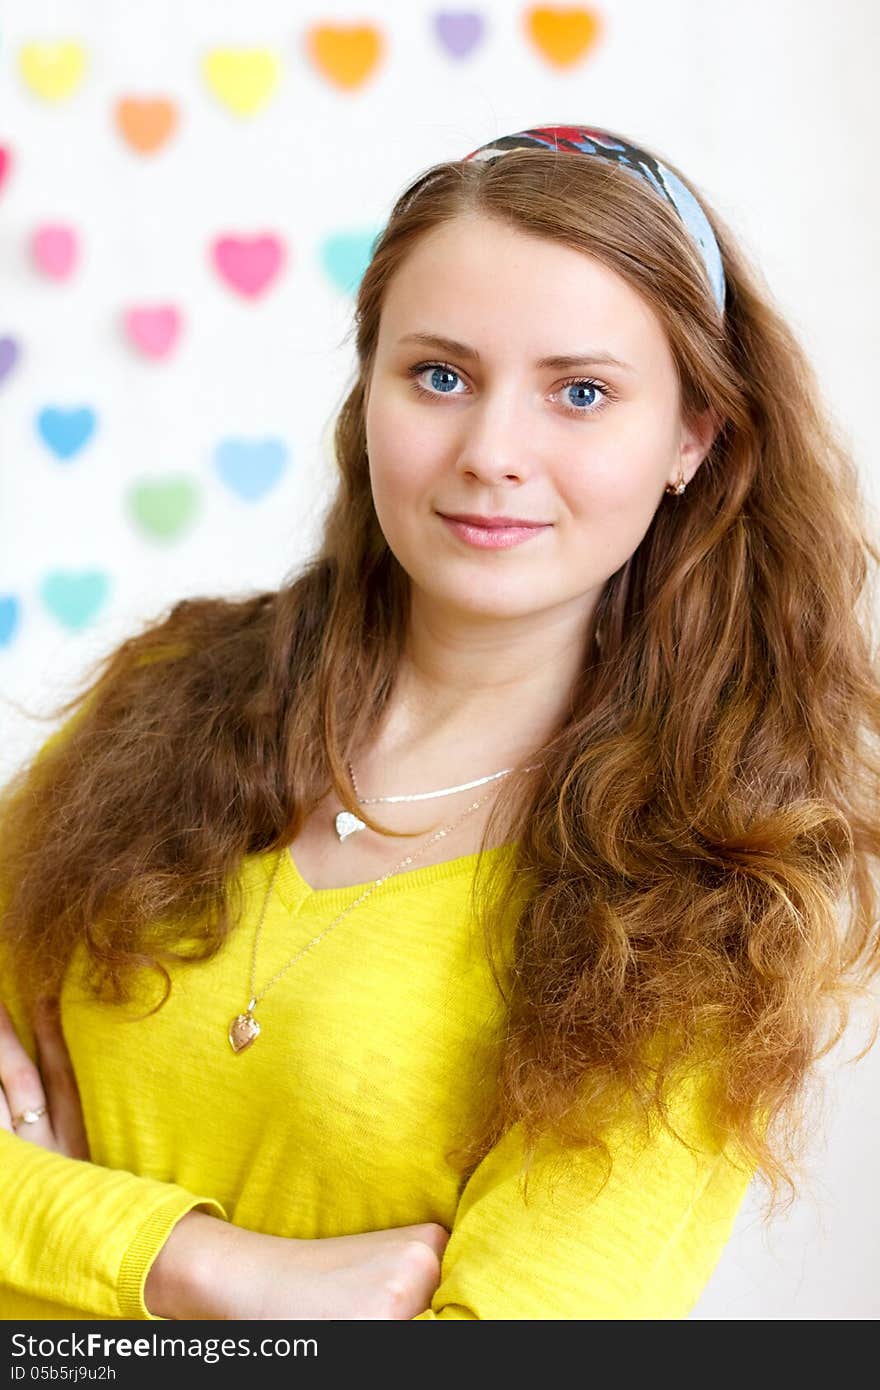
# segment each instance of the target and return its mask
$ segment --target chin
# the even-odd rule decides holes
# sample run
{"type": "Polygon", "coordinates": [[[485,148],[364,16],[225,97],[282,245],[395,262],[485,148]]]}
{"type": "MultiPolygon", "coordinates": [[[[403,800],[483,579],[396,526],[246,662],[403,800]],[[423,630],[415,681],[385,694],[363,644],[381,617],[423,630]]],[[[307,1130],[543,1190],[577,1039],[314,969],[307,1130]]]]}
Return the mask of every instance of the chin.
{"type": "Polygon", "coordinates": [[[503,592],[493,591],[476,580],[463,589],[438,590],[435,586],[428,587],[422,586],[425,597],[432,603],[474,618],[497,619],[497,620],[522,617],[542,609],[544,605],[536,603],[534,593],[522,594],[511,587],[503,592]]]}

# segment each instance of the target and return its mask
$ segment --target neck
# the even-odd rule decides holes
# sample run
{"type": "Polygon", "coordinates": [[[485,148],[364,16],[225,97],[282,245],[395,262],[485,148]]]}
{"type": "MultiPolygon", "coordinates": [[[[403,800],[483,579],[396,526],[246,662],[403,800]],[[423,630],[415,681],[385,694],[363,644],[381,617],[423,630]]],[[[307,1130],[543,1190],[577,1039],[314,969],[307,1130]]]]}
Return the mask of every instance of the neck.
{"type": "Polygon", "coordinates": [[[435,610],[427,611],[414,603],[407,643],[389,704],[360,782],[366,794],[422,789],[408,784],[417,779],[427,787],[454,784],[527,762],[530,754],[552,734],[567,714],[571,689],[582,668],[587,629],[583,606],[576,612],[558,609],[495,622],[482,617],[469,622],[435,610]]]}

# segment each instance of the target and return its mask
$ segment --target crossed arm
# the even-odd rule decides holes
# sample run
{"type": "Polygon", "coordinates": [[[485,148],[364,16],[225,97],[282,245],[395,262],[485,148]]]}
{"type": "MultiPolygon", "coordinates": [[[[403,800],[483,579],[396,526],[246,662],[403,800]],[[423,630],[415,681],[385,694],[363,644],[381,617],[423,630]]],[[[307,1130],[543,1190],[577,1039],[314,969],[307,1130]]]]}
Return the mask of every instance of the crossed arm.
{"type": "MultiPolygon", "coordinates": [[[[194,1206],[172,1213],[173,1223],[145,1278],[140,1316],[171,1319],[410,1319],[426,1308],[439,1280],[440,1260],[449,1235],[442,1226],[428,1223],[320,1240],[289,1239],[245,1230],[222,1219],[222,1208],[214,1214],[194,1206]]],[[[18,1037],[7,1009],[0,1003],[0,1129],[7,1144],[26,1147],[19,1151],[21,1184],[17,1192],[6,1191],[6,1230],[0,1230],[0,1247],[13,1232],[18,1211],[20,1230],[44,1178],[51,1185],[67,1178],[71,1209],[90,1200],[89,1179],[119,1179],[119,1196],[125,1201],[127,1175],[113,1175],[92,1165],[79,1094],[57,1010],[44,1004],[31,1020],[37,1055],[33,1060],[18,1037]]],[[[16,1164],[6,1163],[6,1174],[16,1173],[16,1164]]],[[[55,1218],[60,1224],[65,1214],[62,1205],[55,1218]]],[[[0,1266],[0,1284],[8,1273],[0,1266]]]]}
{"type": "Polygon", "coordinates": [[[508,1130],[477,1166],[460,1192],[451,1233],[434,1222],[320,1240],[286,1239],[233,1226],[217,1200],[145,1177],[101,1168],[81,1156],[84,1134],[74,1106],[75,1083],[62,1077],[66,1053],[56,1018],[35,1021],[36,1056],[26,1054],[6,1017],[0,1027],[0,1084],[7,1098],[0,1134],[0,1163],[13,1178],[0,1206],[0,1313],[4,1281],[39,1297],[56,1299],[105,1317],[237,1318],[546,1319],[674,1319],[688,1316],[728,1239],[753,1171],[732,1161],[716,1132],[707,1075],[695,1075],[677,1091],[671,1109],[677,1133],[662,1127],[645,1142],[624,1126],[610,1135],[615,1167],[605,1185],[596,1182],[602,1170],[593,1151],[546,1152],[530,1171],[528,1203],[519,1192],[523,1140],[519,1126],[508,1130]],[[46,1113],[10,1132],[11,1117],[46,1105],[46,1113]],[[21,1231],[39,1226],[21,1256],[21,1231]],[[45,1249],[62,1252],[54,1267],[46,1267],[45,1249]]]}

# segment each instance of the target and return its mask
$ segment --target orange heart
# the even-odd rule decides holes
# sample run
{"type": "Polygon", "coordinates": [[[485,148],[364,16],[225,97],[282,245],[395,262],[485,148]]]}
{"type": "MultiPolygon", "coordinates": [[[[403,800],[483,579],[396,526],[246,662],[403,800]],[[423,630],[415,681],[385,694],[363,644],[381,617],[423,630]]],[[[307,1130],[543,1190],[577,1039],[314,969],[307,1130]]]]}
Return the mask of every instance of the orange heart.
{"type": "Polygon", "coordinates": [[[117,125],[124,138],[131,147],[141,153],[152,153],[161,147],[170,137],[177,125],[178,109],[174,102],[165,98],[147,99],[129,97],[120,99],[117,103],[115,112],[117,125]]]}
{"type": "Polygon", "coordinates": [[[337,25],[323,24],[312,26],[306,33],[306,49],[316,67],[328,78],[344,88],[355,88],[364,82],[378,62],[382,46],[381,33],[372,25],[337,25]]]}
{"type": "Polygon", "coordinates": [[[534,8],[526,12],[526,28],[531,39],[546,59],[558,67],[570,66],[584,56],[587,51],[594,46],[603,28],[598,13],[580,7],[548,8],[534,8]]]}

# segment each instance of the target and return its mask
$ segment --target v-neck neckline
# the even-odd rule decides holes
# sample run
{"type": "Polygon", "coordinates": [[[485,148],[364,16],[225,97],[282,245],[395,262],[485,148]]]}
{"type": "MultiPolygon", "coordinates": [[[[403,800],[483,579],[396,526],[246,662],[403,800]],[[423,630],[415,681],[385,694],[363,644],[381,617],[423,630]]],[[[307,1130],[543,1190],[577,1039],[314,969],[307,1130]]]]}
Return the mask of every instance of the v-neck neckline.
{"type": "MultiPolygon", "coordinates": [[[[274,888],[289,909],[307,902],[323,908],[340,908],[347,905],[376,883],[375,879],[348,885],[315,889],[306,881],[295,862],[291,846],[286,846],[282,852],[274,888]]],[[[383,891],[392,893],[419,888],[475,869],[479,855],[478,851],[432,864],[399,871],[386,878],[380,887],[383,891]]],[[[482,854],[491,858],[514,847],[515,841],[485,849],[482,854]]],[[[276,851],[271,855],[273,869],[276,851]]]]}

